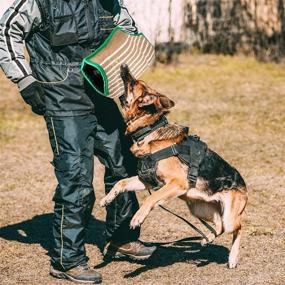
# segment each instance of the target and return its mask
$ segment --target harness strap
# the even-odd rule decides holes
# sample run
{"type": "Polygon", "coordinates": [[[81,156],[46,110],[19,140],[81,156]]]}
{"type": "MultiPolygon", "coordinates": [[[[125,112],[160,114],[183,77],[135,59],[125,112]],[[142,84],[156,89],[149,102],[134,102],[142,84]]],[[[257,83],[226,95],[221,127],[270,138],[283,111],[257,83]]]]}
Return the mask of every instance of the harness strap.
{"type": "Polygon", "coordinates": [[[156,163],[161,160],[174,156],[176,156],[186,164],[189,166],[188,177],[188,181],[195,186],[198,178],[199,170],[200,165],[204,159],[207,148],[207,146],[204,142],[200,141],[200,138],[196,136],[189,136],[187,140],[183,142],[178,144],[174,144],[168,147],[151,154],[146,155],[139,158],[148,161],[152,161],[156,163]]]}
{"type": "Polygon", "coordinates": [[[162,116],[160,119],[153,124],[139,129],[134,132],[130,134],[131,138],[135,141],[139,141],[143,140],[146,136],[155,130],[168,124],[168,122],[165,116],[162,116]]]}
{"type": "Polygon", "coordinates": [[[173,156],[178,156],[181,154],[189,155],[190,157],[189,146],[180,144],[174,144],[168,147],[151,154],[144,156],[151,160],[157,161],[173,156]]]}
{"type": "Polygon", "coordinates": [[[191,136],[193,137],[189,137],[190,143],[190,154],[191,166],[189,169],[188,176],[188,180],[192,182],[195,186],[196,185],[197,177],[198,177],[199,167],[205,156],[207,145],[203,142],[199,140],[201,139],[197,136],[191,136]]]}

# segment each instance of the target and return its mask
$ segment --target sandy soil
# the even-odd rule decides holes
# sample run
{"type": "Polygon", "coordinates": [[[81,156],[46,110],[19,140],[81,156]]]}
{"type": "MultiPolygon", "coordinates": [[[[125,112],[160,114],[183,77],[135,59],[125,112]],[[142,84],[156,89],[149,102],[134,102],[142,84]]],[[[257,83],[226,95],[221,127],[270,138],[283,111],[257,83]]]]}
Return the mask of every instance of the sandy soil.
{"type": "MultiPolygon", "coordinates": [[[[103,194],[102,178],[104,170],[96,160],[95,179],[94,186],[96,190],[97,202],[93,212],[93,218],[88,231],[87,248],[91,266],[97,265],[99,271],[103,274],[104,284],[236,284],[260,284],[280,285],[285,284],[285,242],[284,238],[285,180],[284,154],[285,136],[285,73],[284,66],[258,63],[251,59],[233,58],[214,56],[183,57],[177,66],[167,67],[159,66],[145,76],[146,81],[153,87],[170,96],[177,102],[177,106],[170,115],[171,119],[185,125],[190,125],[192,130],[202,137],[210,146],[241,171],[248,185],[250,198],[245,217],[239,267],[235,270],[229,270],[226,265],[231,236],[227,235],[220,237],[211,245],[201,249],[197,235],[185,224],[159,209],[154,209],[142,227],[142,240],[160,243],[187,238],[186,240],[165,245],[161,244],[154,256],[146,263],[139,264],[123,261],[104,264],[100,253],[103,243],[102,233],[104,228],[105,209],[99,209],[98,202],[103,194]]],[[[49,276],[49,258],[48,253],[51,239],[52,197],[56,182],[51,164],[52,156],[43,119],[32,114],[22,101],[15,88],[0,74],[0,137],[1,141],[0,190],[0,284],[6,285],[23,284],[68,284],[67,281],[56,280],[49,276]]],[[[182,201],[176,200],[166,204],[169,208],[193,221],[182,201]]],[[[143,193],[138,196],[141,202],[147,195],[143,193]]]]}

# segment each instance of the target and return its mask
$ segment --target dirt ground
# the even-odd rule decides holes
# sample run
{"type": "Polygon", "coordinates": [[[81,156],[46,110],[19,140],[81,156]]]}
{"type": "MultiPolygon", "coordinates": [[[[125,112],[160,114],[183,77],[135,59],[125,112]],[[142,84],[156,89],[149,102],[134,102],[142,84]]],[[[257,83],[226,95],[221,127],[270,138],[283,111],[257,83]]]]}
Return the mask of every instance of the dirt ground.
{"type": "MultiPolygon", "coordinates": [[[[141,240],[160,243],[182,239],[186,240],[166,245],[161,244],[151,260],[145,263],[130,263],[125,261],[102,264],[101,250],[103,243],[102,233],[104,228],[105,209],[99,209],[98,202],[103,195],[102,179],[104,170],[96,160],[95,179],[94,186],[96,191],[97,201],[88,233],[87,250],[92,266],[96,265],[103,276],[105,284],[229,284],[253,284],[280,285],[285,284],[285,215],[285,163],[285,72],[284,65],[258,63],[252,59],[197,55],[182,57],[176,66],[159,66],[145,75],[145,80],[152,86],[175,100],[177,104],[169,116],[172,121],[187,125],[214,149],[239,170],[246,180],[249,190],[249,203],[246,210],[238,269],[229,270],[226,265],[231,239],[230,235],[222,235],[211,245],[205,248],[200,247],[199,238],[187,225],[159,209],[154,209],[142,227],[141,240]]],[[[0,74],[0,126],[1,152],[0,203],[0,284],[6,285],[23,284],[68,284],[67,281],[56,280],[49,276],[49,259],[48,252],[51,240],[52,198],[56,182],[51,164],[52,156],[43,119],[32,114],[22,101],[15,87],[0,74]]],[[[181,200],[174,200],[166,205],[177,213],[195,222],[181,200]]],[[[140,203],[147,195],[143,193],[138,196],[140,203]]]]}

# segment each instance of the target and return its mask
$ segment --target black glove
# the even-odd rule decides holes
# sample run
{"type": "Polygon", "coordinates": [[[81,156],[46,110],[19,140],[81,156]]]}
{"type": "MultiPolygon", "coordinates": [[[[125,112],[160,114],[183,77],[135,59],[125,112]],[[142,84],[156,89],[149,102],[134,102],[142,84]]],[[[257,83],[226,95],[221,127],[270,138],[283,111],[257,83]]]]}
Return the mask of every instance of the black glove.
{"type": "Polygon", "coordinates": [[[20,92],[25,102],[31,106],[33,112],[39,115],[44,115],[46,110],[45,103],[44,92],[42,87],[39,82],[35,81],[22,90],[20,92]]]}

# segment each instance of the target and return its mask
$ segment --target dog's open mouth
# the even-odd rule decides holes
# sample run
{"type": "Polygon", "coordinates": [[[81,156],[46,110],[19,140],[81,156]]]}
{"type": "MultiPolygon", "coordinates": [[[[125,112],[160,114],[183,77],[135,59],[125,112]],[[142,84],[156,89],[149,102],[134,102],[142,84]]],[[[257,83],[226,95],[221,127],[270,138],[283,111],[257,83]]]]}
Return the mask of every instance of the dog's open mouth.
{"type": "Polygon", "coordinates": [[[127,64],[123,64],[122,66],[121,64],[120,72],[121,70],[120,74],[124,84],[125,91],[125,95],[127,98],[128,94],[128,86],[129,82],[132,86],[135,85],[136,81],[136,80],[132,75],[127,64]]]}
{"type": "Polygon", "coordinates": [[[128,102],[129,86],[133,87],[136,83],[137,81],[132,75],[127,64],[122,64],[120,70],[120,74],[123,81],[124,87],[124,94],[120,97],[120,101],[123,108],[128,107],[128,102]]]}

